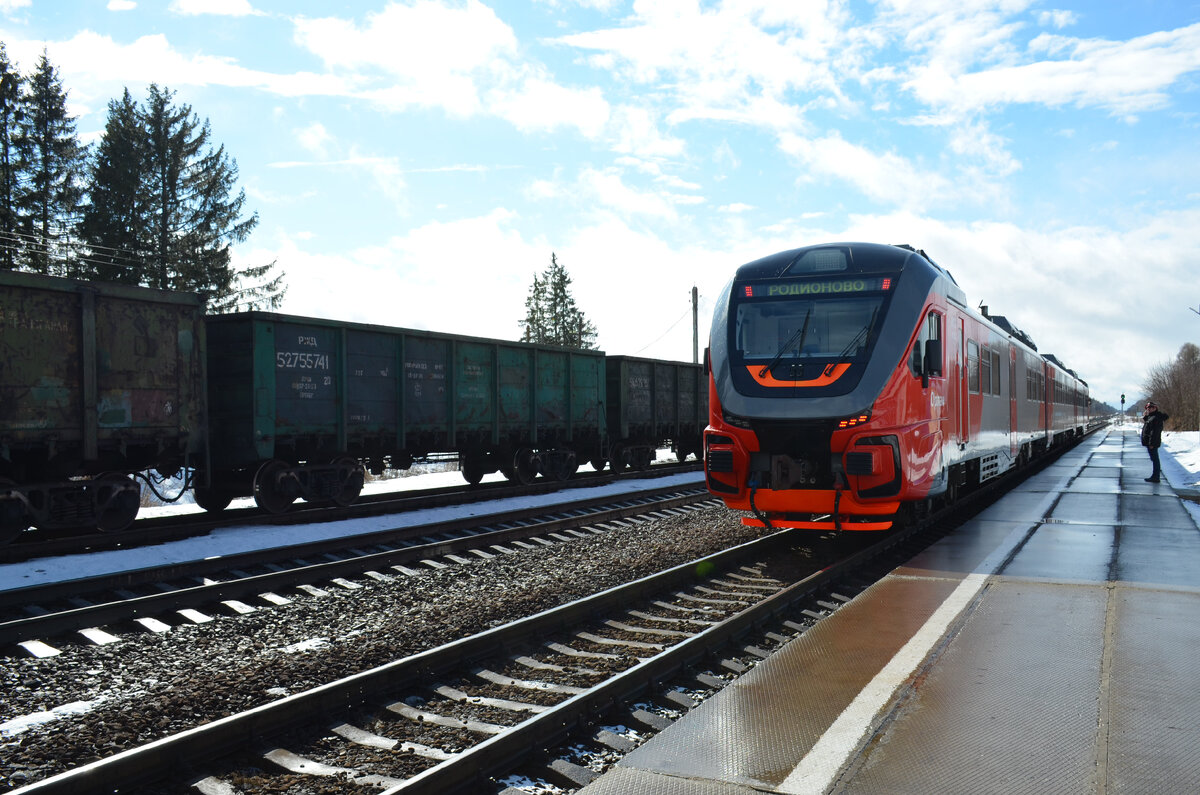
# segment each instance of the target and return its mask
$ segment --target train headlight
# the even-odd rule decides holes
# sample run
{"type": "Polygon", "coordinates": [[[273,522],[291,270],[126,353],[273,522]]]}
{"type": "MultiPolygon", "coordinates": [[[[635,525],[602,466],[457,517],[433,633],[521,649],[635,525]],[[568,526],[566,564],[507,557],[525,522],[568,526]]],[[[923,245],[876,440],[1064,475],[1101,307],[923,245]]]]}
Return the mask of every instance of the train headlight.
{"type": "Polygon", "coordinates": [[[749,420],[729,413],[729,412],[723,410],[722,417],[724,422],[735,427],[746,429],[751,429],[751,424],[749,420]]]}
{"type": "Polygon", "coordinates": [[[850,417],[839,420],[836,427],[840,429],[852,428],[870,421],[871,413],[868,411],[850,417]]]}

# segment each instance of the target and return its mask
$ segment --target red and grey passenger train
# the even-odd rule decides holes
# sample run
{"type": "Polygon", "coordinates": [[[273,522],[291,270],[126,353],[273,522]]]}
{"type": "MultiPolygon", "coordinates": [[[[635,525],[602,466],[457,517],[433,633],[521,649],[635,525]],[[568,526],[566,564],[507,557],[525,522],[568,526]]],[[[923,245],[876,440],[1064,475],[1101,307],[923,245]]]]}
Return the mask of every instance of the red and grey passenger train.
{"type": "Polygon", "coordinates": [[[927,510],[1060,445],[1077,441],[1088,426],[1090,402],[1087,384],[1052,355],[1039,354],[1032,340],[1002,317],[972,310],[951,274],[913,247],[837,242],[781,252],[741,266],[715,308],[708,358],[710,422],[705,431],[706,486],[730,508],[750,512],[743,520],[747,525],[838,530],[885,530],[901,512],[927,510]]]}

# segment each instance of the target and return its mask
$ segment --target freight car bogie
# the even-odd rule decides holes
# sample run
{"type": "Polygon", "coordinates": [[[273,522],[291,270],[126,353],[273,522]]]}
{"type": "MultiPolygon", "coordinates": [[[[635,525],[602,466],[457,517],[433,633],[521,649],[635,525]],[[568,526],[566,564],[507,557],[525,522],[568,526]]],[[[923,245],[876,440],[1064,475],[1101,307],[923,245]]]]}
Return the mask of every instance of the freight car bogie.
{"type": "Polygon", "coordinates": [[[359,497],[365,481],[363,468],[357,460],[343,455],[328,463],[316,464],[293,464],[277,459],[270,460],[261,465],[255,473],[253,484],[253,495],[257,506],[270,513],[284,513],[298,498],[317,505],[349,506],[359,497]]]}
{"type": "Polygon", "coordinates": [[[128,528],[136,518],[140,505],[140,487],[133,479],[123,474],[111,473],[88,479],[17,484],[9,478],[0,483],[0,543],[7,543],[31,526],[44,530],[91,528],[104,532],[117,532],[128,528]]]}

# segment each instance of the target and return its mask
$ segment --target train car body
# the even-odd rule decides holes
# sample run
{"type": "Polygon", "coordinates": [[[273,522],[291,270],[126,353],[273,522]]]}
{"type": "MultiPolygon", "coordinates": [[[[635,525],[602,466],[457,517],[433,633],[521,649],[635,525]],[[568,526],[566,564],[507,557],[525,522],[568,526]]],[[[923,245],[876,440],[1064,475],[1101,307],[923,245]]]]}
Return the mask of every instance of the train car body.
{"type": "Polygon", "coordinates": [[[690,454],[701,455],[704,428],[708,421],[707,384],[701,365],[679,362],[623,356],[608,356],[606,360],[609,457],[612,469],[617,472],[627,467],[645,468],[652,462],[658,449],[669,446],[681,462],[690,454]]]}
{"type": "Polygon", "coordinates": [[[44,528],[87,526],[110,530],[126,527],[137,514],[140,490],[129,474],[154,468],[164,475],[202,463],[205,408],[203,302],[197,295],[106,283],[84,282],[16,272],[0,272],[0,533],[10,536],[31,524],[44,528]]]}
{"type": "Polygon", "coordinates": [[[715,308],[710,345],[710,421],[704,437],[707,488],[732,508],[753,513],[742,521],[755,526],[878,531],[890,527],[902,505],[921,510],[936,499],[948,500],[1054,446],[1079,437],[1087,424],[1087,385],[1064,367],[1039,356],[1028,337],[969,308],[964,294],[950,274],[912,248],[846,242],[787,251],[741,266],[715,308]]]}
{"type": "Polygon", "coordinates": [[[377,472],[388,466],[405,469],[415,461],[440,454],[457,456],[467,481],[477,483],[486,473],[498,470],[523,483],[539,475],[568,478],[580,461],[602,459],[605,444],[604,359],[602,353],[411,330],[256,312],[210,317],[208,321],[211,468],[205,486],[197,490],[197,501],[210,509],[223,507],[232,497],[253,492],[259,504],[271,511],[283,510],[296,498],[345,504],[356,498],[363,483],[362,462],[377,472]]]}

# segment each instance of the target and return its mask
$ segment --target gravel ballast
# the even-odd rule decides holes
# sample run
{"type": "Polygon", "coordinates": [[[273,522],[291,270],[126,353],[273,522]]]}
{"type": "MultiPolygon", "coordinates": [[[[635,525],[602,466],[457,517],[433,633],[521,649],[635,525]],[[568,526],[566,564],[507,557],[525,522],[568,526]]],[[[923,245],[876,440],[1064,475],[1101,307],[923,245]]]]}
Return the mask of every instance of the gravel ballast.
{"type": "Polygon", "coordinates": [[[0,732],[0,793],[173,733],[402,658],[750,540],[763,531],[741,525],[740,516],[721,508],[651,520],[594,537],[532,549],[380,582],[365,577],[356,581],[363,587],[349,590],[319,582],[327,596],[296,595],[291,603],[240,616],[224,616],[206,624],[177,626],[167,633],[125,632],[120,642],[106,646],[69,645],[55,658],[5,658],[0,678],[0,723],[58,709],[53,720],[0,732]]]}

